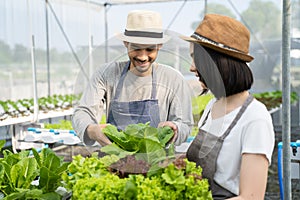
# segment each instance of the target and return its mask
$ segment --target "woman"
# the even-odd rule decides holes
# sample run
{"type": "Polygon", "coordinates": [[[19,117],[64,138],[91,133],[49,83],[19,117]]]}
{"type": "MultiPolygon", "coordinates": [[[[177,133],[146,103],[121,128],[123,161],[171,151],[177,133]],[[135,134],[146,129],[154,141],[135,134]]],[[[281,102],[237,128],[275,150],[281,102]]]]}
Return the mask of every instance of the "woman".
{"type": "Polygon", "coordinates": [[[253,57],[248,54],[249,50],[250,33],[246,27],[236,20],[225,16],[213,14],[207,14],[197,28],[191,37],[181,37],[185,40],[191,42],[191,52],[194,62],[190,70],[195,73],[203,87],[209,89],[216,97],[209,102],[199,122],[199,132],[190,146],[186,155],[189,160],[195,162],[203,168],[203,177],[208,178],[214,199],[264,199],[267,181],[268,171],[274,147],[274,131],[271,117],[265,105],[253,98],[249,91],[253,83],[253,75],[247,63],[253,60],[253,57]]]}

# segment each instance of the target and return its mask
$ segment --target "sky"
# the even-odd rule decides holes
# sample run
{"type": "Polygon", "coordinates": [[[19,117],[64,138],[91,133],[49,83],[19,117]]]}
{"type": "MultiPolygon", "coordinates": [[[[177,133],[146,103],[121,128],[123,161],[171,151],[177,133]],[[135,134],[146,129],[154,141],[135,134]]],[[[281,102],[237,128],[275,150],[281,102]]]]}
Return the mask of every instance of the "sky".
{"type": "MultiPolygon", "coordinates": [[[[153,10],[160,12],[162,16],[164,29],[168,29],[177,33],[184,35],[190,35],[195,31],[191,28],[191,24],[196,21],[200,21],[202,17],[201,14],[204,8],[205,0],[197,0],[185,2],[183,1],[174,2],[129,4],[130,5],[114,5],[107,8],[107,30],[105,25],[104,8],[100,6],[94,9],[88,10],[88,3],[74,3],[76,0],[49,0],[51,7],[48,11],[48,24],[50,43],[51,47],[55,47],[59,49],[69,48],[66,39],[67,38],[73,47],[82,46],[88,44],[92,36],[94,44],[98,45],[103,44],[105,40],[113,37],[114,35],[123,31],[125,27],[127,14],[130,10],[141,9],[153,10]]],[[[37,47],[45,48],[46,34],[46,22],[44,0],[0,0],[0,27],[5,27],[0,29],[0,39],[11,45],[18,43],[28,46],[31,46],[31,35],[34,35],[37,47]]],[[[230,3],[231,2],[240,13],[247,8],[250,0],[209,0],[208,3],[217,3],[224,4],[227,8],[231,9],[234,14],[238,15],[230,3]]],[[[281,6],[281,0],[271,0],[279,6],[281,6]]]]}

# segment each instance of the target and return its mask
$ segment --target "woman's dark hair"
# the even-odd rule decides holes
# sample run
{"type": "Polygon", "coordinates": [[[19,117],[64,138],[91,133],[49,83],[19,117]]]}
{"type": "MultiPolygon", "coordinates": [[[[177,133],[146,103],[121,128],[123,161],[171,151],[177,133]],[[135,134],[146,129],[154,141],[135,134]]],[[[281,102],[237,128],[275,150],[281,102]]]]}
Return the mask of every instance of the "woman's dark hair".
{"type": "Polygon", "coordinates": [[[217,99],[224,97],[230,96],[250,89],[253,83],[253,75],[251,71],[246,62],[218,52],[212,49],[196,44],[194,46],[194,57],[195,65],[199,74],[199,80],[203,82],[211,91],[217,99]]]}

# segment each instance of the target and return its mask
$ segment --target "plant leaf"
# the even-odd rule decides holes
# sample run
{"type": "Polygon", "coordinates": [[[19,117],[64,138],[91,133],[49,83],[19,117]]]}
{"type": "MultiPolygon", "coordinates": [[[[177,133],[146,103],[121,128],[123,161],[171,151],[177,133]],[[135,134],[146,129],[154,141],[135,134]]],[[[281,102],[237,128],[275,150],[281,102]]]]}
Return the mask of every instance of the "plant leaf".
{"type": "Polygon", "coordinates": [[[59,157],[52,152],[53,153],[49,153],[44,161],[43,166],[44,166],[50,170],[52,171],[56,171],[57,168],[60,167],[61,161],[59,157]]]}
{"type": "Polygon", "coordinates": [[[127,151],[136,151],[137,149],[137,145],[135,141],[129,140],[124,132],[121,131],[119,132],[116,127],[112,125],[109,125],[102,129],[103,133],[119,146],[123,149],[127,151]]]}
{"type": "Polygon", "coordinates": [[[12,166],[10,173],[12,184],[17,188],[25,188],[25,189],[29,188],[31,183],[36,177],[38,175],[37,170],[37,164],[35,159],[33,158],[28,158],[30,157],[20,160],[17,164],[12,166]]]}
{"type": "Polygon", "coordinates": [[[4,146],[6,142],[5,140],[0,140],[0,152],[4,146]]]}
{"type": "Polygon", "coordinates": [[[43,166],[42,165],[41,160],[41,158],[39,154],[36,150],[36,149],[33,148],[32,150],[34,157],[36,160],[39,167],[43,166]]]}
{"type": "Polygon", "coordinates": [[[136,153],[136,151],[133,152],[127,151],[121,148],[117,145],[113,143],[112,144],[101,147],[101,151],[110,155],[116,155],[120,158],[122,158],[128,155],[132,155],[136,153]]]}
{"type": "Polygon", "coordinates": [[[40,170],[40,177],[39,184],[39,188],[44,189],[42,190],[46,193],[48,192],[52,192],[56,190],[56,189],[59,185],[59,181],[61,177],[61,174],[58,174],[54,172],[56,171],[51,171],[50,169],[43,166],[40,170]]]}
{"type": "Polygon", "coordinates": [[[139,144],[139,152],[137,152],[136,156],[138,160],[140,159],[145,161],[152,165],[152,164],[157,163],[158,160],[166,157],[166,153],[164,148],[163,148],[159,142],[156,142],[150,139],[144,138],[146,139],[141,140],[139,144]]]}
{"type": "Polygon", "coordinates": [[[174,133],[172,129],[168,126],[163,126],[165,127],[159,127],[158,130],[158,138],[163,147],[167,146],[166,145],[174,135],[174,133]]]}

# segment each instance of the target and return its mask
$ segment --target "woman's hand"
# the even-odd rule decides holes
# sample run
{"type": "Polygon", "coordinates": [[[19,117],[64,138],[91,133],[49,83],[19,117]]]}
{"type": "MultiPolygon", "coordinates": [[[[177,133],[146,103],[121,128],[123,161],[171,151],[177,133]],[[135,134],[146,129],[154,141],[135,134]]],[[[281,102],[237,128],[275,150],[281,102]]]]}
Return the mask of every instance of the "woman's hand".
{"type": "Polygon", "coordinates": [[[111,144],[111,142],[102,131],[102,129],[106,127],[109,124],[90,124],[87,128],[86,130],[88,135],[90,138],[91,139],[97,141],[101,146],[105,146],[106,145],[111,144]]]}

